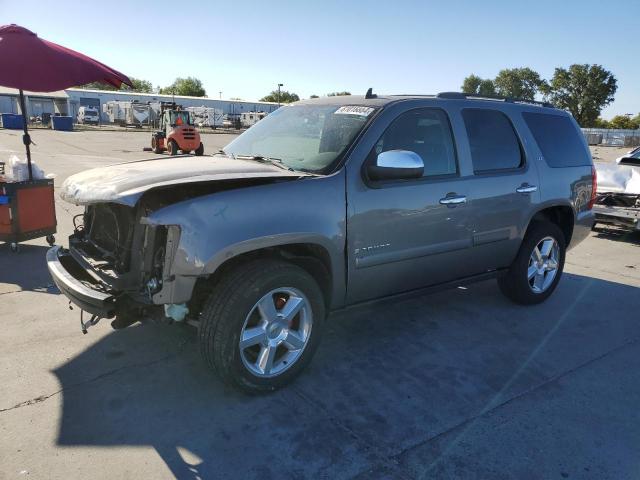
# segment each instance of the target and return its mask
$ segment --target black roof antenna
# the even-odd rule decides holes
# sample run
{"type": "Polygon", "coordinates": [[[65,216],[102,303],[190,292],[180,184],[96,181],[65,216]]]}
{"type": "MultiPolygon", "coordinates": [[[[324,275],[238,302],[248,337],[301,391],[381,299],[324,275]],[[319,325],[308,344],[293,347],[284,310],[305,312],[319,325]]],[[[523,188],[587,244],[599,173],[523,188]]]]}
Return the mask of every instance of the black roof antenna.
{"type": "Polygon", "coordinates": [[[372,88],[369,88],[366,93],[365,95],[365,99],[370,99],[377,98],[377,95],[373,93],[372,88]]]}

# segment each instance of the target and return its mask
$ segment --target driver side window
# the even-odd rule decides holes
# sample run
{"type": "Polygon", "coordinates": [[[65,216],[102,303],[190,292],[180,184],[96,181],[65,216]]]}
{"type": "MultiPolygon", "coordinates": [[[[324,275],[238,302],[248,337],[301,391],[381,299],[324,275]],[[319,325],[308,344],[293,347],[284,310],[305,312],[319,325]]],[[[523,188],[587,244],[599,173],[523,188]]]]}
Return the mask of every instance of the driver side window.
{"type": "Polygon", "coordinates": [[[450,125],[446,114],[443,110],[435,109],[421,109],[405,112],[394,120],[377,142],[372,152],[372,162],[380,153],[391,150],[407,150],[418,154],[424,162],[424,170],[423,177],[428,177],[448,175],[453,175],[457,173],[457,166],[455,149],[450,125]]]}

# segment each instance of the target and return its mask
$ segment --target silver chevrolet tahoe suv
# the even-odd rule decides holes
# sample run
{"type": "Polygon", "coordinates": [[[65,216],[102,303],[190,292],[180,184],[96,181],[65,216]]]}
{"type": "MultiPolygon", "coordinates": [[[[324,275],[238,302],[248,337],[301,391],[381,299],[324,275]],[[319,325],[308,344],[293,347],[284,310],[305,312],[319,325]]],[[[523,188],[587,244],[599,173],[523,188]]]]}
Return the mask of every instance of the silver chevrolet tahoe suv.
{"type": "Polygon", "coordinates": [[[501,290],[510,300],[523,304],[541,303],[554,291],[561,277],[567,249],[585,239],[592,226],[596,179],[589,150],[573,117],[547,104],[504,98],[481,98],[454,92],[429,96],[377,96],[368,91],[367,95],[322,98],[285,105],[232,141],[219,154],[208,157],[178,157],[136,161],[87,171],[66,179],[60,196],[86,209],[76,220],[68,248],[54,247],[47,254],[48,269],[60,290],[86,314],[83,329],[103,318],[113,318],[114,329],[153,317],[197,325],[200,348],[206,362],[227,382],[248,392],[271,391],[294,379],[312,359],[330,311],[385,298],[496,277],[501,290]]]}

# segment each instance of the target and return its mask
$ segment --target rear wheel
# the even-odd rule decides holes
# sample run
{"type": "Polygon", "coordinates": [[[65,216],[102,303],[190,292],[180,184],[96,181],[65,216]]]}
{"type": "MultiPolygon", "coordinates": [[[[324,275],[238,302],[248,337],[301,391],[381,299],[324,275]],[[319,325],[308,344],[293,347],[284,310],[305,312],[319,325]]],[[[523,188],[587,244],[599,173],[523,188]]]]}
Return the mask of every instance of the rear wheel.
{"type": "Polygon", "coordinates": [[[199,335],[200,350],[207,363],[216,370],[225,382],[249,393],[256,393],[274,390],[293,380],[310,361],[319,343],[325,316],[325,309],[322,293],[317,283],[306,271],[294,265],[279,260],[259,260],[238,267],[218,283],[206,303],[200,318],[199,335]]]}
{"type": "Polygon", "coordinates": [[[170,155],[174,156],[178,154],[178,147],[177,143],[173,140],[169,140],[167,146],[170,155]]]}
{"type": "Polygon", "coordinates": [[[553,293],[562,275],[566,250],[564,235],[558,226],[550,222],[545,221],[532,224],[527,233],[517,256],[506,275],[498,279],[500,289],[508,298],[517,303],[524,304],[535,304],[543,302],[553,293]]]}
{"type": "Polygon", "coordinates": [[[194,152],[196,156],[202,156],[204,153],[204,147],[202,143],[201,142],[199,146],[194,152]]]}

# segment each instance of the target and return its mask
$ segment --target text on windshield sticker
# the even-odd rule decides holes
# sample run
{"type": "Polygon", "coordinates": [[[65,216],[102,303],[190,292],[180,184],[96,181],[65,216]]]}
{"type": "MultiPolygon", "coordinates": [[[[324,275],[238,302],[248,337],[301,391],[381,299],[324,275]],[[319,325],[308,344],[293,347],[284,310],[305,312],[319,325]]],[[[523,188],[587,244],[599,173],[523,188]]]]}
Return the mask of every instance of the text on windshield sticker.
{"type": "Polygon", "coordinates": [[[374,110],[374,108],[363,106],[343,106],[334,112],[336,114],[356,115],[363,116],[369,116],[374,110]]]}

